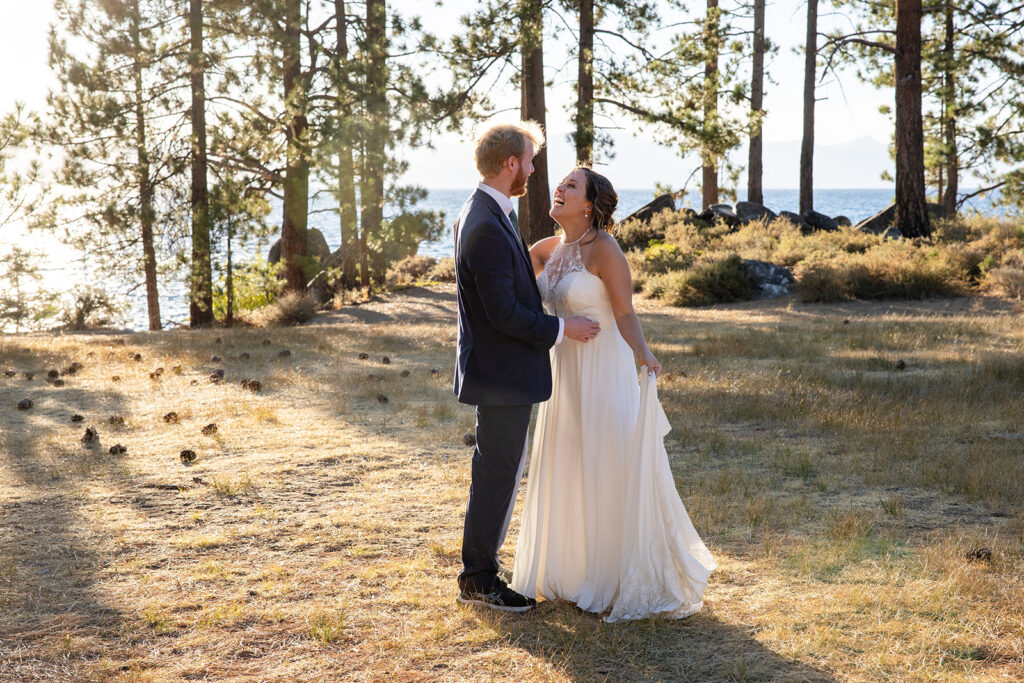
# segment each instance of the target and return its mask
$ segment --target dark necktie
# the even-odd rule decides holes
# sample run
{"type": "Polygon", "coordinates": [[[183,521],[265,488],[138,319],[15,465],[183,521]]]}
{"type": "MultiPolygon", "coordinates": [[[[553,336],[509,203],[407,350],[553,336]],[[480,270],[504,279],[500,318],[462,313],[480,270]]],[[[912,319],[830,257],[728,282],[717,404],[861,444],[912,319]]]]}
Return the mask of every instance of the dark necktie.
{"type": "Polygon", "coordinates": [[[529,255],[529,249],[519,228],[519,224],[517,215],[514,209],[512,209],[509,214],[510,221],[520,242],[526,254],[529,255]]]}

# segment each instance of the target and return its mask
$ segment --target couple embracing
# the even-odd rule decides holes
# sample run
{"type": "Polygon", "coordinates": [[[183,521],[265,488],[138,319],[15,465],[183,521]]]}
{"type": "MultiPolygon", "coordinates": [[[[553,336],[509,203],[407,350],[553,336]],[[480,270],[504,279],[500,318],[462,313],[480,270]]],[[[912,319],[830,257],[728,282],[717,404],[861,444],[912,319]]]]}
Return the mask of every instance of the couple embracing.
{"type": "Polygon", "coordinates": [[[707,580],[716,563],[692,525],[677,492],[662,441],[670,427],[657,397],[656,378],[662,368],[647,344],[633,307],[630,269],[615,239],[609,234],[618,197],[608,179],[586,167],[577,167],[556,187],[550,214],[563,232],[528,247],[519,230],[511,198],[524,195],[535,152],[544,144],[543,132],[533,123],[495,125],[478,137],[474,161],[483,180],[461,210],[455,229],[455,260],[459,317],[455,392],[460,402],[476,406],[476,442],[464,529],[458,602],[521,613],[534,607],[537,597],[567,600],[610,621],[643,618],[657,614],[680,618],[699,611],[707,580]],[[497,555],[510,525],[518,488],[526,466],[527,434],[534,403],[541,403],[535,428],[526,497],[512,572],[501,569],[497,555]],[[638,382],[636,363],[644,369],[638,382]]]}

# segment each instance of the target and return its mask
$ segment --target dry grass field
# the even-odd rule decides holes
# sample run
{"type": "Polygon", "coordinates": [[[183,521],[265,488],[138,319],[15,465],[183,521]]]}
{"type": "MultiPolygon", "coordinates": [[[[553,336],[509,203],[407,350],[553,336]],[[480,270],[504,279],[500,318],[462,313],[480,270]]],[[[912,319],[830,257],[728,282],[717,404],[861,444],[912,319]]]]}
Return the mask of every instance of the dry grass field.
{"type": "MultiPolygon", "coordinates": [[[[526,616],[508,616],[459,607],[454,599],[470,453],[461,436],[473,427],[473,409],[457,404],[449,391],[455,329],[451,288],[411,289],[382,302],[334,311],[298,328],[177,331],[132,334],[0,336],[0,384],[0,680],[124,681],[229,680],[346,681],[1021,680],[1024,676],[1024,336],[1021,305],[998,299],[808,305],[786,299],[684,310],[639,301],[643,322],[667,373],[658,385],[674,429],[666,442],[679,489],[693,520],[721,564],[710,580],[705,611],[687,620],[610,624],[563,603],[544,603],[526,616]],[[45,376],[76,362],[83,367],[55,387],[45,376]],[[258,393],[239,385],[244,378],[260,381],[258,393]],[[198,456],[189,466],[178,455],[187,448],[198,456]],[[90,425],[99,443],[80,442],[90,425]]],[[[510,566],[516,530],[514,526],[503,559],[510,566]]]]}

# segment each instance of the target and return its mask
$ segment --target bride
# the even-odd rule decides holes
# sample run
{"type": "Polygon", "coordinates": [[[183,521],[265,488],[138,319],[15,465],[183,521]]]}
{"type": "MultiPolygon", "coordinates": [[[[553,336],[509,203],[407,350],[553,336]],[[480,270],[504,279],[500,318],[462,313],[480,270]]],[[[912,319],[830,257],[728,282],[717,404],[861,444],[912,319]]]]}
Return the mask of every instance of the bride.
{"type": "Polygon", "coordinates": [[[643,618],[659,613],[678,618],[700,611],[707,579],[717,564],[698,536],[677,493],[662,441],[670,427],[657,398],[655,379],[662,367],[648,346],[633,308],[631,277],[627,262],[615,239],[609,234],[618,197],[608,179],[587,167],[577,167],[557,186],[550,214],[563,229],[563,235],[541,240],[529,249],[545,308],[554,316],[587,316],[600,324],[602,332],[586,345],[569,340],[552,348],[553,394],[540,408],[534,436],[525,503],[510,587],[527,596],[569,600],[588,612],[608,613],[606,621],[643,618]],[[635,361],[646,368],[638,385],[635,361]]]}

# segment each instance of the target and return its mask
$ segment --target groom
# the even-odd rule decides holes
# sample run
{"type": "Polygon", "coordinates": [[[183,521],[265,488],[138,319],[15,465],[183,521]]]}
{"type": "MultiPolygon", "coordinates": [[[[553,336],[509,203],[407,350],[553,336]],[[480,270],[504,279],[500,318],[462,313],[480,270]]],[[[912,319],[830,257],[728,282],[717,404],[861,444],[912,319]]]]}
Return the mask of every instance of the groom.
{"type": "Polygon", "coordinates": [[[544,134],[534,122],[499,124],[488,129],[478,138],[475,151],[476,166],[483,180],[464,206],[455,225],[455,266],[459,315],[457,357],[454,390],[460,402],[476,406],[476,445],[472,462],[472,477],[464,528],[458,602],[514,612],[527,612],[537,602],[510,589],[499,576],[498,551],[504,541],[525,463],[526,440],[533,404],[549,399],[552,387],[549,350],[565,337],[586,343],[600,331],[597,323],[580,316],[562,319],[544,313],[528,248],[519,230],[511,198],[524,195],[535,152],[544,144],[544,134]]]}

